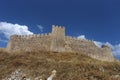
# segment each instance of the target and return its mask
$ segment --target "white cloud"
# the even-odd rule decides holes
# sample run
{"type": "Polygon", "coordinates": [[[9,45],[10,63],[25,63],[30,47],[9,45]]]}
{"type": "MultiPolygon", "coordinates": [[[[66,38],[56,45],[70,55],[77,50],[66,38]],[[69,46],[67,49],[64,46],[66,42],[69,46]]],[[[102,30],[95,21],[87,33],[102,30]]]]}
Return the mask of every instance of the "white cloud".
{"type": "Polygon", "coordinates": [[[42,33],[43,31],[43,26],[39,25],[37,25],[37,26],[42,33]]]}
{"type": "Polygon", "coordinates": [[[114,45],[112,48],[112,50],[113,54],[117,56],[118,54],[120,57],[120,44],[116,44],[118,45],[114,45]]]}
{"type": "Polygon", "coordinates": [[[106,45],[110,47],[112,50],[113,46],[113,45],[108,42],[103,42],[97,41],[93,41],[97,47],[98,45],[99,49],[102,45],[106,45]]]}
{"type": "MultiPolygon", "coordinates": [[[[116,56],[120,56],[120,44],[112,45],[112,44],[108,42],[102,42],[93,40],[95,41],[92,42],[96,43],[94,44],[100,48],[102,45],[106,45],[110,47],[112,51],[112,53],[116,56]]],[[[85,35],[81,35],[76,38],[81,39],[85,39],[86,41],[87,37],[86,39],[85,35]]]]}
{"type": "Polygon", "coordinates": [[[8,40],[10,36],[14,34],[21,35],[33,34],[34,33],[28,30],[28,26],[24,25],[14,24],[6,22],[0,22],[0,33],[4,34],[4,35],[8,40]]]}
{"type": "Polygon", "coordinates": [[[76,38],[81,39],[87,40],[86,39],[85,35],[81,35],[76,38]]]}
{"type": "Polygon", "coordinates": [[[95,45],[99,47],[100,48],[103,44],[103,43],[98,41],[94,41],[95,45]]]}

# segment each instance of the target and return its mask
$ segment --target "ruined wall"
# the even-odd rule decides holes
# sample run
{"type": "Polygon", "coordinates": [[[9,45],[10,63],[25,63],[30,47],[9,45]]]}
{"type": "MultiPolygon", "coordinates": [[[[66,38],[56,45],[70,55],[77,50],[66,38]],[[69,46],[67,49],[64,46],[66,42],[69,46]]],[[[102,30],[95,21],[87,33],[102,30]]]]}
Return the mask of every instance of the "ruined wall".
{"type": "Polygon", "coordinates": [[[110,60],[108,61],[114,61],[114,58],[112,54],[111,49],[107,46],[103,46],[100,48],[95,45],[93,41],[89,40],[79,39],[71,37],[67,37],[69,36],[65,37],[65,44],[66,42],[65,47],[66,51],[78,52],[79,54],[79,52],[82,53],[87,54],[87,55],[100,60],[106,61],[110,60]]]}
{"type": "Polygon", "coordinates": [[[89,40],[79,39],[67,36],[66,38],[65,36],[65,47],[66,51],[82,53],[87,54],[87,55],[97,59],[105,61],[109,60],[110,61],[114,61],[114,58],[109,47],[107,46],[103,46],[100,48],[95,45],[93,41],[89,40]]]}
{"type": "Polygon", "coordinates": [[[70,36],[65,36],[65,28],[63,27],[54,26],[53,24],[52,28],[52,32],[48,34],[44,34],[30,35],[15,35],[11,36],[6,49],[8,51],[47,51],[64,52],[75,52],[87,54],[87,55],[100,60],[107,61],[114,61],[114,58],[109,47],[105,46],[103,46],[100,48],[95,45],[93,41],[89,40],[86,40],[74,38],[70,36]]]}

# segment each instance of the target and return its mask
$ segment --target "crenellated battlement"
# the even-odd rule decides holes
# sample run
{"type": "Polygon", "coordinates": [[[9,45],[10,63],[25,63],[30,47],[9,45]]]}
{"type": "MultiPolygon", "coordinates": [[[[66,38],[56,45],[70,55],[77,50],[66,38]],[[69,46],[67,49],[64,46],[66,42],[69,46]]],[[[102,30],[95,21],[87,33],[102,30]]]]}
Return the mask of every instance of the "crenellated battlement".
{"type": "Polygon", "coordinates": [[[19,38],[34,38],[43,37],[50,36],[52,34],[50,33],[45,33],[43,34],[38,34],[26,35],[13,35],[9,38],[16,38],[14,39],[19,38]]]}
{"type": "Polygon", "coordinates": [[[58,36],[65,36],[65,28],[57,25],[55,26],[56,25],[52,25],[52,33],[51,31],[52,36],[55,36],[53,37],[58,36]]]}
{"type": "Polygon", "coordinates": [[[65,30],[65,27],[60,26],[56,25],[52,25],[52,29],[54,29],[61,30],[59,29],[64,30],[65,30]]]}
{"type": "Polygon", "coordinates": [[[60,26],[56,25],[52,25],[52,29],[51,33],[38,34],[28,35],[13,35],[11,36],[7,46],[6,50],[10,52],[11,50],[12,52],[19,51],[46,51],[63,52],[72,52],[83,53],[94,58],[105,61],[113,61],[114,59],[112,54],[110,48],[104,45],[100,48],[97,47],[92,40],[80,39],[79,39],[75,37],[69,36],[65,36],[65,27],[60,26]]]}

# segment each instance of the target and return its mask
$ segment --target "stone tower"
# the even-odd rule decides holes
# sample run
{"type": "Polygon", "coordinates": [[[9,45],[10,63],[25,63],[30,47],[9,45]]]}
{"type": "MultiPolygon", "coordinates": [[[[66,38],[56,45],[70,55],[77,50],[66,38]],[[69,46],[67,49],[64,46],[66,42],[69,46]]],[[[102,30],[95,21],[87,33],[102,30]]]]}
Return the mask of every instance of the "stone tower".
{"type": "Polygon", "coordinates": [[[51,51],[55,51],[60,52],[61,51],[65,51],[65,47],[64,49],[65,43],[65,28],[64,27],[52,25],[52,29],[51,38],[51,51]]]}

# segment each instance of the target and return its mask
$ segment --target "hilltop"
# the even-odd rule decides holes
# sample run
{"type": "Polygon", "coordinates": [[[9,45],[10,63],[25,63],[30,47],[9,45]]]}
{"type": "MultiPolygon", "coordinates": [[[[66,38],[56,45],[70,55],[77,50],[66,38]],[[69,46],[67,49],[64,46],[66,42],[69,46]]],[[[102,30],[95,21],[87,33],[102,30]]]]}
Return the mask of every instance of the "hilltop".
{"type": "Polygon", "coordinates": [[[52,79],[55,80],[120,80],[120,63],[116,61],[117,62],[110,62],[100,61],[96,59],[94,59],[82,53],[63,52],[47,52],[42,51],[36,52],[21,52],[9,53],[1,51],[0,52],[0,79],[4,79],[13,73],[14,71],[19,70],[23,71],[26,75],[26,77],[30,77],[32,79],[30,80],[35,80],[35,77],[42,77],[43,80],[47,80],[45,79],[50,75],[52,70],[56,70],[57,71],[56,76],[52,79]]]}

